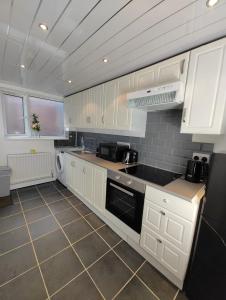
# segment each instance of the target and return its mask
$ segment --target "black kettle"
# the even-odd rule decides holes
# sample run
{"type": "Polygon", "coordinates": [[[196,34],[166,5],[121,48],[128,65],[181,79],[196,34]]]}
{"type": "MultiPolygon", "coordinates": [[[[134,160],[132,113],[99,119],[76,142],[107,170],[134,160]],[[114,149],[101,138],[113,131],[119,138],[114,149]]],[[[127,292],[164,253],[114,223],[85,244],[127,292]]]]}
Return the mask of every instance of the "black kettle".
{"type": "Polygon", "coordinates": [[[134,150],[130,149],[128,150],[126,150],[123,155],[123,160],[121,161],[125,164],[132,164],[137,162],[138,160],[138,152],[134,150]]]}
{"type": "Polygon", "coordinates": [[[203,183],[207,182],[209,166],[205,157],[200,161],[198,156],[195,156],[194,159],[190,160],[188,160],[187,165],[185,180],[189,181],[190,182],[196,183],[205,182],[203,183]]]}

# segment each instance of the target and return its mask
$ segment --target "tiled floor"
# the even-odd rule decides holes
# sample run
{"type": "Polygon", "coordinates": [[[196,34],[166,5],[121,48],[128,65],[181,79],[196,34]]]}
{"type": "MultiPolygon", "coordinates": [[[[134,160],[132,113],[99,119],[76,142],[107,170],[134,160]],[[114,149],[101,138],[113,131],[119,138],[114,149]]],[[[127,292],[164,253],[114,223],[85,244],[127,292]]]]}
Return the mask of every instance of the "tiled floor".
{"type": "Polygon", "coordinates": [[[17,190],[12,193],[14,202],[13,206],[0,209],[0,299],[9,300],[15,299],[19,300],[58,299],[70,300],[123,299],[135,300],[139,299],[182,300],[186,299],[176,288],[105,224],[87,207],[76,197],[57,182],[53,182],[17,190]]]}

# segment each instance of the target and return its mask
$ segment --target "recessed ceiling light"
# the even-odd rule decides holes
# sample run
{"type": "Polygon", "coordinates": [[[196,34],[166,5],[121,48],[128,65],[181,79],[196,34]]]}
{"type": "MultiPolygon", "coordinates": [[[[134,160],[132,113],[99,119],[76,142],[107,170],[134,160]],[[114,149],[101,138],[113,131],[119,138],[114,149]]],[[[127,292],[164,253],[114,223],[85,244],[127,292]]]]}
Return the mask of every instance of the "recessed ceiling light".
{"type": "Polygon", "coordinates": [[[103,60],[104,63],[107,63],[108,61],[107,57],[106,59],[105,57],[103,60]]]}
{"type": "Polygon", "coordinates": [[[66,81],[70,84],[73,82],[70,80],[66,81]]]}
{"type": "Polygon", "coordinates": [[[22,64],[19,66],[23,69],[25,69],[25,65],[23,64],[22,64]]]}
{"type": "Polygon", "coordinates": [[[48,30],[48,26],[45,24],[41,23],[40,25],[39,23],[39,27],[44,31],[47,31],[48,30]]]}
{"type": "Polygon", "coordinates": [[[208,8],[214,7],[219,1],[220,0],[207,0],[206,5],[208,8]]]}

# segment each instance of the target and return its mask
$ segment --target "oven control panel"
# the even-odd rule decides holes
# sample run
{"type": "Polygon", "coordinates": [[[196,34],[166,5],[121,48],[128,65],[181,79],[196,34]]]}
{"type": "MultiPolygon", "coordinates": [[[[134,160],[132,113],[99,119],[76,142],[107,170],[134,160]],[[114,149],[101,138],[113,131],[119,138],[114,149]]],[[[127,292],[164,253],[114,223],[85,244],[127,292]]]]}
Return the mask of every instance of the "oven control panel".
{"type": "Polygon", "coordinates": [[[133,176],[122,174],[118,174],[120,173],[110,170],[108,170],[107,177],[112,180],[113,180],[123,185],[131,188],[142,193],[145,193],[146,185],[146,184],[139,181],[135,178],[133,176]]]}

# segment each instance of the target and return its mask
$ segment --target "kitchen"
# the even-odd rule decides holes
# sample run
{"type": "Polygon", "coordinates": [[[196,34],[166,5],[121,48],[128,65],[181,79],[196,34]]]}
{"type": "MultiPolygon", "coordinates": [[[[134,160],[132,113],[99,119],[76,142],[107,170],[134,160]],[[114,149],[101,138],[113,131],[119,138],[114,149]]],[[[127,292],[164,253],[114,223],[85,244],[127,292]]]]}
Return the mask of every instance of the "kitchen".
{"type": "Polygon", "coordinates": [[[226,213],[224,180],[226,173],[225,103],[226,55],[225,20],[226,4],[224,0],[173,1],[82,1],[16,1],[3,1],[0,5],[1,34],[0,53],[1,72],[0,81],[0,299],[62,299],[174,299],[202,300],[226,298],[224,284],[226,277],[225,217],[226,213]],[[30,16],[24,20],[23,12],[30,16]]]}

